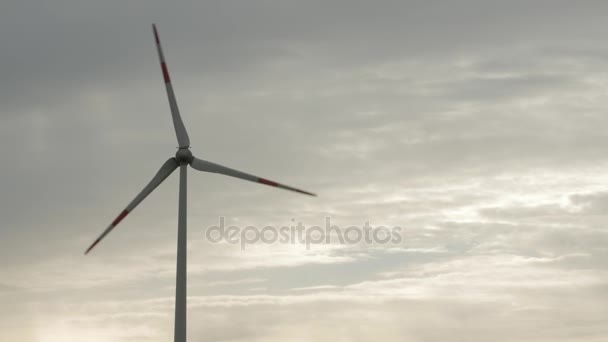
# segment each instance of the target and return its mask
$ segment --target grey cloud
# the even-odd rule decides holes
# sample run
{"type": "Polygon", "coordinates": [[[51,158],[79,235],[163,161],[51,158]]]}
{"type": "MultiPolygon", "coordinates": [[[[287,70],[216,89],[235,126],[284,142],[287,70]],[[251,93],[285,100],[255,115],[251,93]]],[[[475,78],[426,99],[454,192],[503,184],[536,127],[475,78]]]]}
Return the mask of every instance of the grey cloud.
{"type": "Polygon", "coordinates": [[[190,130],[194,154],[266,177],[321,193],[314,201],[212,175],[190,173],[191,337],[219,340],[346,340],[443,341],[447,336],[469,341],[591,341],[604,339],[606,250],[604,217],[606,183],[605,48],[604,2],[574,3],[570,1],[462,1],[446,3],[387,1],[182,2],[178,4],[123,2],[86,3],[64,0],[47,2],[8,2],[0,5],[0,104],[0,153],[5,157],[0,182],[0,272],[29,294],[26,302],[17,301],[9,292],[1,295],[2,339],[34,341],[38,333],[78,340],[93,333],[109,340],[157,341],[171,338],[177,180],[174,175],[129,216],[96,253],[83,259],[82,250],[143,186],[176,149],[150,28],[153,21],[158,23],[184,120],[190,130]],[[247,224],[278,224],[294,217],[310,223],[321,221],[328,214],[340,224],[385,224],[405,226],[403,245],[386,248],[364,246],[333,246],[309,252],[290,246],[265,246],[245,252],[202,242],[202,230],[222,216],[247,224]],[[477,301],[470,284],[492,300],[477,301]],[[426,293],[427,298],[410,300],[414,290],[426,293]],[[262,278],[264,290],[251,292],[262,278]],[[383,294],[391,300],[375,302],[383,294]]]}

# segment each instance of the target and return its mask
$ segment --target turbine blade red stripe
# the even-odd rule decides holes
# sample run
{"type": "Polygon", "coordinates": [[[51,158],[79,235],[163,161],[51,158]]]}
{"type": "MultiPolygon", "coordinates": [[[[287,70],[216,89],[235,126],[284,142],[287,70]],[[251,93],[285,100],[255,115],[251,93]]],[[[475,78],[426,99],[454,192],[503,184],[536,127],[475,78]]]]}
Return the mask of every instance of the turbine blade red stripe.
{"type": "Polygon", "coordinates": [[[262,178],[258,178],[258,183],[259,183],[280,188],[293,191],[304,194],[312,196],[316,196],[317,195],[303,190],[281,184],[267,179],[262,178]]]}
{"type": "Polygon", "coordinates": [[[166,83],[170,83],[170,78],[167,66],[165,62],[162,62],[161,65],[162,72],[163,74],[164,82],[166,83]]]}
{"type": "Polygon", "coordinates": [[[279,184],[273,181],[268,180],[263,178],[259,178],[258,181],[259,183],[271,186],[275,186],[275,187],[279,185],[279,184]]]}
{"type": "Polygon", "coordinates": [[[112,223],[111,226],[115,226],[123,220],[121,219],[125,219],[124,218],[129,212],[125,209],[120,213],[112,223]]]}

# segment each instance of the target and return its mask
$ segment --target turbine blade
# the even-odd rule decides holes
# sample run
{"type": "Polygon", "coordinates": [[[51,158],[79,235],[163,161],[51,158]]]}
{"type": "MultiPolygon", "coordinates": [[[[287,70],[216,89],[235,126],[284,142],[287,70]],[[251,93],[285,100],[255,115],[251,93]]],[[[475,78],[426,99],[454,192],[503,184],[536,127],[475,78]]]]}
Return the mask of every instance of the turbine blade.
{"type": "Polygon", "coordinates": [[[179,166],[179,162],[175,158],[171,158],[165,162],[157,173],[153,178],[146,186],[128,205],[114,220],[90,246],[84,253],[87,254],[115,227],[132,211],[159,185],[179,166]]]}
{"type": "Polygon", "coordinates": [[[190,165],[195,169],[201,171],[221,174],[254,182],[300,193],[312,196],[317,196],[316,194],[285,185],[266,179],[252,175],[236,170],[217,164],[207,161],[196,158],[194,158],[190,165]]]}
{"type": "Polygon", "coordinates": [[[171,82],[167,66],[162,49],[156,26],[154,23],[153,28],[156,44],[162,72],[167,94],[175,130],[178,142],[180,148],[186,148],[190,146],[189,137],[179,112],[177,103],[171,82]]]}

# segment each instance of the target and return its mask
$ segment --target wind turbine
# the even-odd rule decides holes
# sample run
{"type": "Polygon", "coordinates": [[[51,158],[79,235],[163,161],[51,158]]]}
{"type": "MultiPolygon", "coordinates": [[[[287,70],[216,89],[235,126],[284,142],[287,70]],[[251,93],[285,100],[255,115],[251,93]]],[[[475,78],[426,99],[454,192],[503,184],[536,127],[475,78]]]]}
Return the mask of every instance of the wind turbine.
{"type": "Polygon", "coordinates": [[[221,174],[312,196],[316,196],[315,194],[279,183],[194,157],[190,150],[190,141],[185,127],[180,115],[156,27],[153,23],[153,30],[162,72],[179,148],[174,157],[168,159],[152,179],[90,246],[85,252],[86,255],[132,211],[159,185],[176,169],[180,167],[177,255],[174,342],[186,342],[186,312],[187,244],[187,166],[189,165],[196,170],[221,174]]]}

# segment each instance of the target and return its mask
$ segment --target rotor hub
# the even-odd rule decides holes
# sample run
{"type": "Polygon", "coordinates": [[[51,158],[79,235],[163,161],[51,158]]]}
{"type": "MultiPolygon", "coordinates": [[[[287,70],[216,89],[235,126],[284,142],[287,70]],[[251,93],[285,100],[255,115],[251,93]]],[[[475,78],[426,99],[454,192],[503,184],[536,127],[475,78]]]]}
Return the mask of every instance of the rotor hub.
{"type": "Polygon", "coordinates": [[[181,164],[184,163],[188,164],[192,162],[193,158],[193,156],[191,152],[188,148],[180,148],[176,153],[175,157],[177,161],[181,164]]]}

